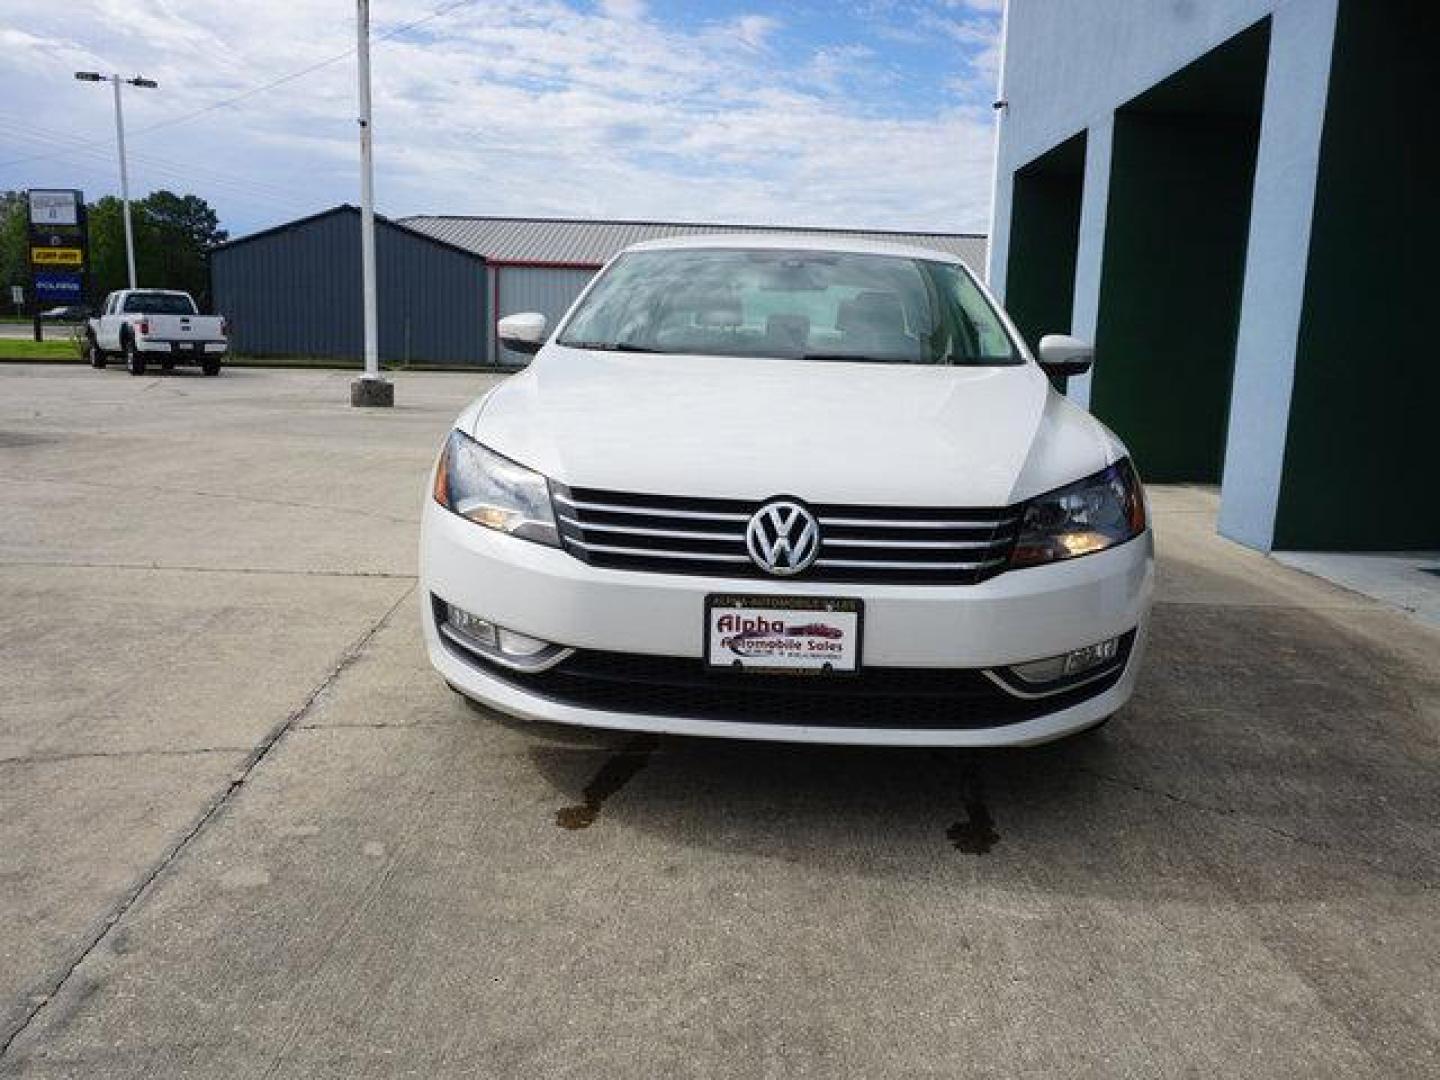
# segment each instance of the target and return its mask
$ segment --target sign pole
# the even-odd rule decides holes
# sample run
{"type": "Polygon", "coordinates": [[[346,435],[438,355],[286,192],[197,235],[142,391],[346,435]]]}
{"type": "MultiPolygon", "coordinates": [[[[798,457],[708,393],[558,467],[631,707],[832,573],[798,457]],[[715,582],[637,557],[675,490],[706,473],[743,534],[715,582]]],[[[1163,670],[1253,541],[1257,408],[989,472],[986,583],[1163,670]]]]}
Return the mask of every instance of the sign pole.
{"type": "Polygon", "coordinates": [[[361,171],[361,235],[364,351],[364,376],[351,384],[351,406],[393,406],[394,397],[393,385],[382,378],[379,372],[375,240],[373,198],[373,155],[371,122],[372,112],[369,43],[369,0],[357,0],[357,52],[361,171]]]}
{"type": "Polygon", "coordinates": [[[121,86],[121,77],[115,73],[111,78],[114,94],[118,153],[128,276],[128,287],[133,290],[137,285],[134,250],[134,243],[128,185],[128,175],[126,159],[121,86]]]}

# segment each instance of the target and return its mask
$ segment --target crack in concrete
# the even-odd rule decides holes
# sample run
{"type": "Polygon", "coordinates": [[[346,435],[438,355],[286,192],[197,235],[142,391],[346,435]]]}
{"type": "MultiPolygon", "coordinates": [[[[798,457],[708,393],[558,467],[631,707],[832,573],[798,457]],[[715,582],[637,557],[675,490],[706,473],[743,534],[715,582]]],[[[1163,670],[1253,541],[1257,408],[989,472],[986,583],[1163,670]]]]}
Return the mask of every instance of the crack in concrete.
{"type": "Polygon", "coordinates": [[[455,723],[409,722],[371,722],[358,721],[352,722],[316,723],[297,725],[297,730],[310,731],[323,731],[345,729],[372,730],[415,729],[446,729],[456,727],[455,723]]]}
{"type": "Polygon", "coordinates": [[[77,970],[184,850],[229,803],[280,740],[313,708],[321,697],[360,657],[371,641],[412,594],[415,587],[413,582],[361,636],[345,649],[338,660],[298,707],[272,728],[252,750],[225,788],[205,807],[191,826],[170,845],[148,872],[144,874],[91,930],[69,963],[43,987],[33,989],[24,996],[31,1004],[18,1023],[0,1037],[0,1062],[11,1047],[61,991],[77,970]]]}
{"type": "Polygon", "coordinates": [[[244,746],[227,747],[208,747],[188,749],[147,749],[75,752],[16,756],[0,758],[0,766],[19,764],[49,764],[91,759],[122,759],[126,758],[188,756],[222,753],[245,753],[252,748],[244,746]]]}
{"type": "MultiPolygon", "coordinates": [[[[1214,816],[1227,818],[1241,825],[1267,833],[1277,838],[1356,863],[1387,877],[1397,877],[1395,868],[1382,865],[1362,856],[1328,843],[1274,826],[1235,809],[1202,802],[1136,781],[1111,775],[1085,765],[1075,765],[1074,769],[1100,781],[1138,793],[1164,799],[1180,806],[1214,816]]],[[[1427,891],[1440,887],[1440,883],[1403,878],[1411,884],[1427,891]]]]}
{"type": "Polygon", "coordinates": [[[418,575],[379,571],[343,571],[242,567],[214,567],[194,565],[164,565],[156,563],[108,563],[77,561],[24,560],[12,561],[0,559],[0,569],[11,567],[24,568],[95,569],[250,575],[290,576],[328,578],[367,578],[415,582],[418,575]]]}

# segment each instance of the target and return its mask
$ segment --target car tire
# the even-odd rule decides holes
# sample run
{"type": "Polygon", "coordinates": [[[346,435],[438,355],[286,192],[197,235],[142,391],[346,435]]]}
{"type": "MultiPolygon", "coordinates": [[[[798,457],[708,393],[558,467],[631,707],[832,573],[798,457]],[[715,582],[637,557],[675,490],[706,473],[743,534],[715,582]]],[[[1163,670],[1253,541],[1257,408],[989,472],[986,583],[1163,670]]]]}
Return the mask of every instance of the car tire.
{"type": "Polygon", "coordinates": [[[127,370],[133,376],[143,376],[146,371],[146,361],[143,353],[138,350],[133,339],[127,339],[124,343],[124,351],[127,370]]]}
{"type": "Polygon", "coordinates": [[[92,337],[87,340],[87,358],[92,368],[99,369],[104,369],[107,364],[107,357],[104,351],[100,349],[95,339],[92,337]]]}
{"type": "Polygon", "coordinates": [[[202,371],[205,376],[216,376],[220,373],[221,367],[221,361],[217,359],[211,360],[206,359],[202,363],[202,371]]]}

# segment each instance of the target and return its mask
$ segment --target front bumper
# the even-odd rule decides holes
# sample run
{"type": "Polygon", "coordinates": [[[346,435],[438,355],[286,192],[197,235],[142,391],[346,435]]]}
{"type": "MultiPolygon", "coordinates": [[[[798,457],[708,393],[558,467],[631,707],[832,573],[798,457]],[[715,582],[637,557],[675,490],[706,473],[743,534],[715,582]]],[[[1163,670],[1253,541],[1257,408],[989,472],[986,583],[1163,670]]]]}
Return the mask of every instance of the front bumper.
{"type": "Polygon", "coordinates": [[[427,499],[422,525],[421,562],[425,635],[431,662],[456,690],[507,713],[536,720],[616,729],[779,741],[924,746],[1022,745],[1047,741],[1092,725],[1119,709],[1133,691],[1144,646],[1153,581],[1153,541],[1150,533],[1109,551],[1049,566],[1014,571],[968,586],[841,585],[634,572],[591,567],[560,550],[508,537],[464,521],[427,499]],[[908,727],[904,715],[891,708],[871,726],[862,721],[826,722],[823,709],[787,710],[785,715],[745,719],[743,703],[723,714],[691,707],[678,697],[672,707],[621,707],[582,707],[548,692],[544,684],[496,671],[441,639],[429,597],[436,596],[512,630],[597,655],[675,660],[701,670],[705,597],[716,592],[856,597],[865,603],[864,670],[923,669],[922,678],[981,676],[981,670],[1057,655],[1107,638],[1132,634],[1122,669],[1084,694],[1060,694],[1009,723],[1013,710],[993,718],[972,715],[984,703],[978,696],[954,728],[932,719],[908,727]]]}

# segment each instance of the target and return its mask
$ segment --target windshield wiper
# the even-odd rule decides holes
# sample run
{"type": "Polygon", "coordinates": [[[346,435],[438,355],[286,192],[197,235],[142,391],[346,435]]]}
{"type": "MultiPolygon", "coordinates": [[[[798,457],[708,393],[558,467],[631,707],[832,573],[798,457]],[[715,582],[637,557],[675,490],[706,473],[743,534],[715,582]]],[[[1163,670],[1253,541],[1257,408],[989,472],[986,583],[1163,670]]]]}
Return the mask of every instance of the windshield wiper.
{"type": "Polygon", "coordinates": [[[980,367],[987,366],[1014,366],[1020,363],[1019,358],[1013,355],[1007,356],[989,356],[951,353],[946,356],[936,363],[952,366],[980,367]]]}
{"type": "Polygon", "coordinates": [[[601,351],[609,351],[639,353],[659,353],[663,350],[631,342],[561,342],[565,347],[601,351]]]}
{"type": "Polygon", "coordinates": [[[895,357],[886,357],[863,354],[834,352],[835,353],[817,352],[802,353],[795,358],[804,361],[828,361],[882,363],[908,363],[907,359],[895,357]]]}

